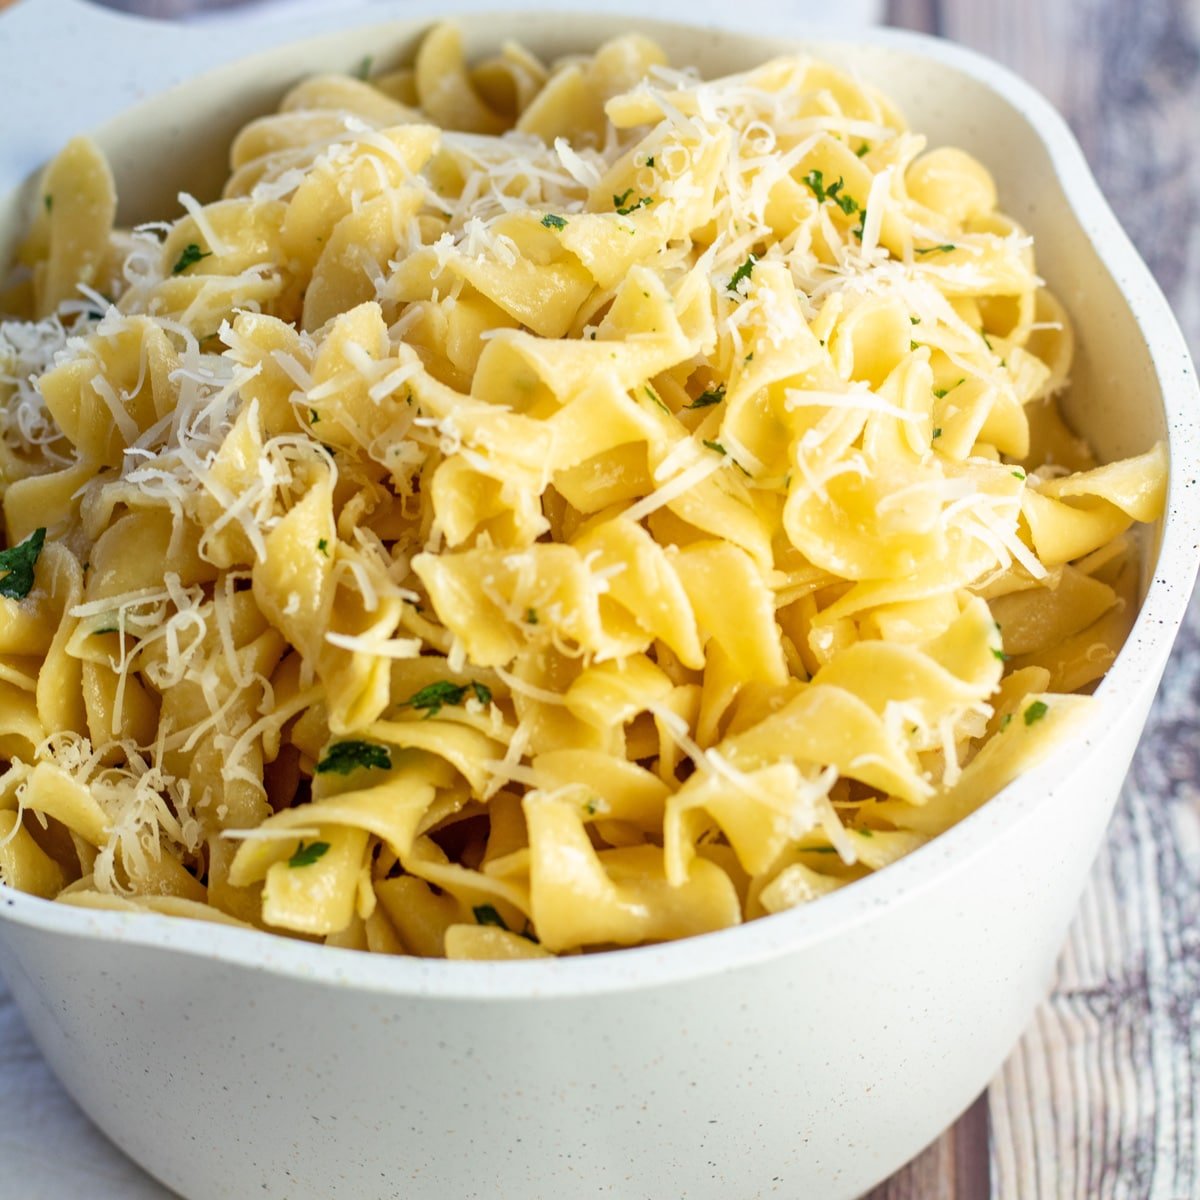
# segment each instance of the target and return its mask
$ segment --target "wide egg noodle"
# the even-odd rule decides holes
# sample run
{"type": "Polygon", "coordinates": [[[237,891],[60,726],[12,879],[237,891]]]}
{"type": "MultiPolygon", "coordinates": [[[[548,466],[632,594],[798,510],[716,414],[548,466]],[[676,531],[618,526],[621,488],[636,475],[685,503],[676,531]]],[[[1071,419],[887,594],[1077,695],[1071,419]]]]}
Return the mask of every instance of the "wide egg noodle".
{"type": "Polygon", "coordinates": [[[436,26],[408,64],[366,80],[331,73],[303,81],[235,138],[224,195],[133,231],[116,229],[113,177],[96,146],[76,138],[45,171],[34,221],[2,297],[13,316],[0,324],[0,479],[5,533],[0,603],[0,880],[67,905],[212,920],[374,953],[514,961],[699,935],[815,901],[910,853],[984,803],[1071,733],[1128,633],[1138,608],[1139,526],[1161,517],[1168,460],[1161,446],[1103,465],[1058,414],[1074,347],[1067,313],[1038,277],[1032,239],[1002,211],[987,167],[959,148],[927,145],[881,93],[825,64],[793,55],[711,83],[669,66],[661,47],[635,34],[551,64],[514,45],[471,65],[456,27],[436,26]]]}

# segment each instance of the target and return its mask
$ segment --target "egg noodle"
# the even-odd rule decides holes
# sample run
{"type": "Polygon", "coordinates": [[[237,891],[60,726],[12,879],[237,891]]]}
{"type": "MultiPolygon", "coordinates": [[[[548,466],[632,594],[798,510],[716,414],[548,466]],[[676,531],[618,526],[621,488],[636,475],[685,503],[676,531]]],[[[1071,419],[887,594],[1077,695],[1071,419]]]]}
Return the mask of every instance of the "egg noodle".
{"type": "Polygon", "coordinates": [[[1130,526],[1161,516],[1166,470],[1164,449],[1101,467],[1057,415],[1073,351],[1067,316],[1036,275],[1031,238],[999,210],[989,172],[961,149],[930,149],[876,90],[816,60],[790,56],[708,83],[635,34],[547,67],[515,44],[470,68],[456,27],[442,24],[423,38],[413,66],[365,79],[331,74],[303,82],[235,138],[223,199],[131,231],[116,229],[113,178],[94,144],[77,138],[46,169],[34,223],[5,292],[0,337],[0,475],[7,542],[0,572],[0,878],[68,905],[173,914],[257,927],[379,953],[517,959],[650,942],[712,931],[814,900],[906,855],[980,806],[1064,737],[1123,642],[1137,609],[1138,558],[1130,526]]]}

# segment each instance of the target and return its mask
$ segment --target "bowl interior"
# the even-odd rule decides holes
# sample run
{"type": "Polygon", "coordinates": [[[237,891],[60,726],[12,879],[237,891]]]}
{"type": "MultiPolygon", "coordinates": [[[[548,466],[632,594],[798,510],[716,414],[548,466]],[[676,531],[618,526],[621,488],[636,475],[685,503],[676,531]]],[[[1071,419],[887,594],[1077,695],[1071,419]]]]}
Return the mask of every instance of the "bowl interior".
{"type": "MultiPolygon", "coordinates": [[[[1160,559],[1172,582],[1153,613],[1143,613],[1139,659],[1123,654],[1104,686],[1125,686],[1161,669],[1195,574],[1194,521],[1184,504],[1177,464],[1196,451],[1195,383],[1187,375],[1186,350],[1161,296],[1111,216],[1062,122],[1042,100],[999,68],[958,48],[895,32],[873,32],[856,41],[803,41],[702,29],[657,21],[577,14],[477,14],[464,23],[468,58],[491,52],[508,37],[522,42],[544,59],[591,50],[604,40],[635,28],[660,41],[675,65],[694,64],[706,76],[746,69],[781,53],[809,50],[879,86],[897,102],[913,128],[927,134],[931,145],[956,144],[980,158],[998,181],[1001,207],[1035,236],[1039,271],[1066,306],[1075,324],[1077,343],[1071,388],[1064,401],[1067,417],[1105,460],[1138,453],[1168,436],[1173,467],[1170,512],[1156,533],[1143,571],[1147,587],[1160,559]],[[1171,557],[1163,552],[1165,531],[1171,529],[1171,557]],[[1163,380],[1175,390],[1170,402],[1163,380]]],[[[377,71],[409,59],[430,22],[420,18],[355,29],[272,50],[205,74],[123,114],[93,133],[112,163],[121,200],[120,219],[129,224],[176,214],[180,189],[207,200],[216,196],[226,175],[229,143],[245,121],[274,109],[285,90],[311,73],[353,69],[370,55],[377,71]]],[[[905,862],[814,908],[846,917],[869,897],[877,905],[889,890],[912,880],[905,862]]],[[[0,262],[8,257],[36,198],[36,182],[32,180],[0,199],[0,262]]],[[[774,919],[821,927],[824,914],[796,912],[774,919]]],[[[1052,761],[1054,780],[1069,773],[1071,750],[1065,746],[1052,761]]],[[[960,826],[946,837],[968,836],[960,826]]]]}

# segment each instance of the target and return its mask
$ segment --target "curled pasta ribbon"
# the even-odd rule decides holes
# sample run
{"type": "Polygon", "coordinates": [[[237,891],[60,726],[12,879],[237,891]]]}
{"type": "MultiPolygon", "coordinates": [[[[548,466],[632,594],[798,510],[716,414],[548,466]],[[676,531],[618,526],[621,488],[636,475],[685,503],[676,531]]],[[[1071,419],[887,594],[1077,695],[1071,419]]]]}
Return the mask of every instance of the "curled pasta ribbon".
{"type": "Polygon", "coordinates": [[[370,81],[333,73],[306,80],[234,138],[224,195],[137,230],[115,229],[115,184],[99,150],[78,138],[45,171],[41,202],[0,303],[0,474],[5,546],[0,565],[0,880],[62,903],[255,927],[373,953],[517,960],[652,943],[726,928],[817,900],[914,851],[995,795],[1072,731],[1137,611],[1142,527],[1162,516],[1168,460],[1161,445],[1103,465],[1058,413],[1074,350],[1068,314],[1039,278],[1032,240],[1002,211],[987,167],[958,148],[928,145],[873,87],[805,56],[785,56],[728,79],[703,81],[636,34],[548,64],[516,45],[470,64],[457,29],[444,24],[370,81]]]}

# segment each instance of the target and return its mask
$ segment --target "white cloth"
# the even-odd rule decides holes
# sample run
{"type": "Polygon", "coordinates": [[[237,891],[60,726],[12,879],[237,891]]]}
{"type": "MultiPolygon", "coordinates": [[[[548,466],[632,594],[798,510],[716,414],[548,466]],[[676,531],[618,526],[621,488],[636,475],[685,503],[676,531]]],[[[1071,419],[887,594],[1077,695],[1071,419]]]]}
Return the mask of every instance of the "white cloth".
{"type": "Polygon", "coordinates": [[[0,1200],[64,1200],[69,1197],[85,1197],[89,1200],[169,1200],[174,1194],[161,1186],[115,1149],[86,1118],[55,1079],[35,1046],[10,996],[0,980],[0,1165],[0,1200]]]}

